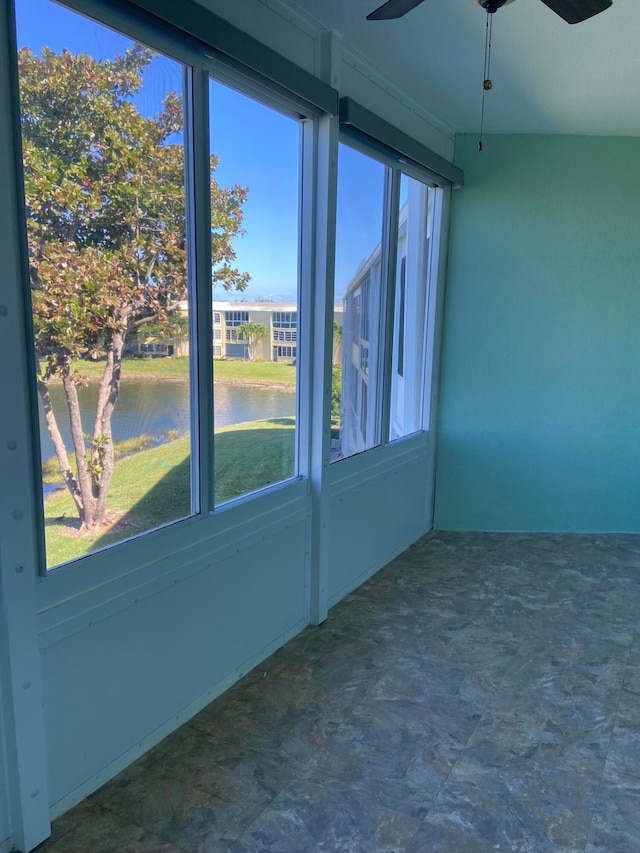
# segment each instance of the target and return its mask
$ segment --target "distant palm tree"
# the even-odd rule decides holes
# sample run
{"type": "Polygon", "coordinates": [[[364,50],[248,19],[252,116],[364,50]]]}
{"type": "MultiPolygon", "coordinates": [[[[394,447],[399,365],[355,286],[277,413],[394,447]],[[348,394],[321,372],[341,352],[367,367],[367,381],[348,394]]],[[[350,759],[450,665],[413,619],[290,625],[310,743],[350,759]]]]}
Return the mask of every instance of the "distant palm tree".
{"type": "Polygon", "coordinates": [[[238,327],[238,338],[247,341],[248,357],[250,361],[254,361],[256,356],[257,348],[259,341],[268,337],[269,331],[265,324],[256,322],[245,322],[238,327]]]}

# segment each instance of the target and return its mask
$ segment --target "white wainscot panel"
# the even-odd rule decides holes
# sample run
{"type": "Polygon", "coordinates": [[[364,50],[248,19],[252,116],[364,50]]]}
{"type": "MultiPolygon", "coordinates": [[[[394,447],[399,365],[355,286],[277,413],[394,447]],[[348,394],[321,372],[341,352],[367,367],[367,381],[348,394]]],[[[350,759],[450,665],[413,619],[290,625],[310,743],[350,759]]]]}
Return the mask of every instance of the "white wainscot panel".
{"type": "Polygon", "coordinates": [[[397,447],[381,448],[335,464],[336,474],[340,467],[354,463],[354,474],[331,485],[330,499],[328,587],[328,601],[331,606],[358,586],[414,542],[430,528],[429,510],[431,485],[431,469],[427,443],[408,438],[407,445],[416,447],[415,452],[397,457],[397,447]],[[367,470],[361,469],[369,456],[381,461],[367,470]]]}
{"type": "Polygon", "coordinates": [[[108,607],[76,632],[42,636],[43,686],[52,814],[56,816],[87,795],[205,705],[256,664],[298,632],[308,621],[307,518],[297,519],[294,523],[276,525],[248,546],[186,573],[171,583],[114,611],[108,607]]]}

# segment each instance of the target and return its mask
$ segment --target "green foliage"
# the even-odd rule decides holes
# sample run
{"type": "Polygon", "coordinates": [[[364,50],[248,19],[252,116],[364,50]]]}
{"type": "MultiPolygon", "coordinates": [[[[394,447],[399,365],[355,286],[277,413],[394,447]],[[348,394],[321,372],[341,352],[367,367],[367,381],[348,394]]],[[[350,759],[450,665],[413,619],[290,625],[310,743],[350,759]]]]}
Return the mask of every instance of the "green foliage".
{"type": "Polygon", "coordinates": [[[238,327],[239,337],[249,340],[250,339],[262,339],[268,337],[268,328],[265,324],[257,322],[245,322],[238,327]]]}
{"type": "Polygon", "coordinates": [[[269,333],[268,327],[265,324],[257,322],[244,322],[238,328],[238,338],[247,341],[248,345],[248,351],[250,362],[255,360],[257,345],[259,341],[268,337],[269,333]]]}
{"type": "Polygon", "coordinates": [[[339,420],[340,416],[342,388],[342,369],[338,366],[333,366],[332,371],[331,416],[332,420],[339,420]]]}
{"type": "Polygon", "coordinates": [[[341,364],[342,351],[343,329],[343,325],[334,319],[333,324],[332,358],[332,364],[337,365],[341,364]]]}
{"type": "Polygon", "coordinates": [[[184,338],[188,333],[188,317],[180,311],[175,310],[167,313],[166,318],[162,322],[157,316],[138,324],[138,333],[148,337],[171,335],[177,338],[184,338]]]}
{"type": "MultiPolygon", "coordinates": [[[[186,292],[184,153],[181,140],[183,115],[181,98],[173,92],[166,95],[160,113],[144,118],[132,103],[154,54],[138,45],[112,60],[98,61],[86,54],[74,55],[65,49],[60,55],[44,47],[39,57],[26,48],[19,50],[21,108],[29,247],[37,350],[48,356],[48,374],[55,372],[61,360],[108,350],[114,331],[126,333],[129,322],[145,314],[161,324],[186,292]]],[[[211,157],[212,248],[215,279],[227,289],[246,287],[248,276],[233,268],[233,238],[242,233],[242,206],[248,191],[242,187],[221,188],[212,177],[219,159],[211,157]]]]}

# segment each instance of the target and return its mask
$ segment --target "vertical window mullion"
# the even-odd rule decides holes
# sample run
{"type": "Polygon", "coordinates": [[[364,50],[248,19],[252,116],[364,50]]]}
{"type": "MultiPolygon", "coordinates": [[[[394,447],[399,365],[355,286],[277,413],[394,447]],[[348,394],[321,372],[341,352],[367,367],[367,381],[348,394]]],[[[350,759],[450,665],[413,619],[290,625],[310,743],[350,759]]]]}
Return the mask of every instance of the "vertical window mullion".
{"type": "Polygon", "coordinates": [[[448,241],[447,225],[449,220],[451,190],[447,188],[438,190],[433,199],[431,242],[429,257],[429,272],[426,299],[426,335],[423,384],[424,390],[421,416],[425,429],[433,431],[435,427],[435,419],[433,415],[438,395],[438,383],[442,329],[444,280],[446,273],[446,257],[448,241]]]}
{"type": "Polygon", "coordinates": [[[393,338],[398,232],[398,216],[400,192],[400,170],[389,168],[387,173],[382,252],[383,281],[381,290],[383,327],[381,336],[382,346],[379,354],[382,380],[378,412],[382,431],[380,438],[382,444],[388,444],[389,435],[391,400],[391,388],[393,357],[393,338]]]}
{"type": "Polygon", "coordinates": [[[313,171],[307,174],[307,187],[312,182],[314,192],[311,248],[312,256],[311,280],[313,284],[307,300],[307,312],[312,333],[309,339],[310,353],[310,404],[312,415],[308,429],[312,510],[310,537],[310,618],[313,624],[320,624],[326,619],[328,611],[327,583],[329,567],[329,488],[326,475],[331,459],[331,421],[333,356],[332,351],[333,337],[335,285],[335,248],[336,230],[338,121],[327,116],[316,123],[309,147],[314,153],[313,171]]]}
{"type": "Polygon", "coordinates": [[[193,418],[192,481],[197,492],[198,509],[203,513],[212,511],[214,503],[213,473],[214,469],[213,376],[213,339],[211,277],[211,217],[209,184],[210,180],[208,70],[201,67],[194,69],[186,111],[185,152],[190,165],[189,218],[190,232],[189,249],[193,257],[195,287],[191,291],[192,306],[190,311],[191,333],[196,338],[192,351],[192,406],[193,418]]]}
{"type": "Polygon", "coordinates": [[[300,191],[298,301],[299,309],[294,323],[291,313],[274,313],[274,328],[282,330],[279,337],[280,345],[291,349],[293,337],[286,329],[300,329],[301,346],[296,346],[296,355],[299,366],[297,374],[298,396],[297,474],[310,477],[312,463],[310,436],[311,432],[313,395],[312,376],[315,327],[313,323],[314,281],[314,231],[315,195],[313,183],[314,163],[316,157],[315,144],[317,134],[314,121],[309,120],[301,126],[301,146],[299,187],[300,191]]]}

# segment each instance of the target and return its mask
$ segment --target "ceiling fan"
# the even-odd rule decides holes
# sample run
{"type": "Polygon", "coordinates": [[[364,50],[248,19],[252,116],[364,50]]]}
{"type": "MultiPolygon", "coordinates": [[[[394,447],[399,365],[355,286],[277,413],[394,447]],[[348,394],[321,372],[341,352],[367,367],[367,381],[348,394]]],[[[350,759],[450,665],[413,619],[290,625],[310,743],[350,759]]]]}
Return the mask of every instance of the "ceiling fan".
{"type": "MultiPolygon", "coordinates": [[[[569,24],[579,23],[608,9],[612,4],[612,0],[543,0],[541,1],[569,24]]],[[[367,16],[367,20],[387,20],[402,17],[425,0],[388,0],[367,16]]],[[[495,13],[500,7],[514,0],[471,0],[491,14],[495,13]]]]}

